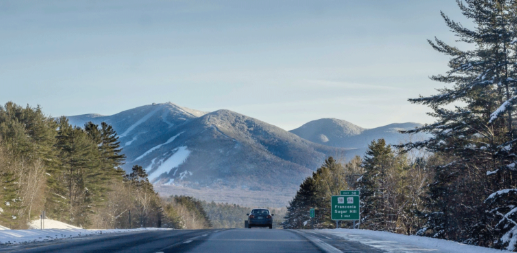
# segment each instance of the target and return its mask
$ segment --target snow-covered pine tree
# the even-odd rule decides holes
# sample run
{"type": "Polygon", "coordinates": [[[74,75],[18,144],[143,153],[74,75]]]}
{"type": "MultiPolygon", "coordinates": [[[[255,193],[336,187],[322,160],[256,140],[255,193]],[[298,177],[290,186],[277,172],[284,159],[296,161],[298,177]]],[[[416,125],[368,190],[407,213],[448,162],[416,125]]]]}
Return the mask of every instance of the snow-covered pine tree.
{"type": "Polygon", "coordinates": [[[361,221],[362,227],[374,230],[384,230],[386,227],[386,222],[390,219],[388,218],[387,183],[387,173],[393,165],[394,159],[394,154],[389,144],[388,146],[383,138],[370,143],[367,151],[364,157],[362,167],[364,168],[365,172],[359,180],[359,189],[361,192],[361,221]]]}
{"type": "Polygon", "coordinates": [[[514,148],[512,117],[515,100],[515,46],[512,42],[516,39],[516,1],[498,0],[457,0],[458,5],[464,16],[473,21],[475,29],[469,29],[452,20],[442,12],[442,16],[450,30],[458,37],[458,41],[469,45],[463,50],[437,39],[429,42],[435,50],[451,57],[448,64],[450,69],[445,75],[432,76],[430,79],[449,84],[436,95],[408,100],[412,102],[429,106],[433,111],[430,115],[436,118],[436,122],[407,132],[407,133],[426,132],[433,136],[425,141],[405,144],[406,149],[424,148],[439,156],[443,156],[448,162],[435,168],[436,176],[430,186],[427,217],[428,222],[424,232],[435,237],[459,240],[474,244],[490,246],[493,240],[494,232],[499,246],[514,249],[514,242],[509,243],[505,238],[510,238],[517,229],[514,217],[510,217],[517,204],[511,192],[515,189],[514,148]],[[495,216],[500,219],[495,232],[490,218],[495,216]]]}
{"type": "Polygon", "coordinates": [[[487,173],[495,187],[494,192],[484,201],[491,206],[489,212],[496,218],[495,232],[495,247],[515,251],[517,251],[517,170],[515,166],[517,163],[516,155],[517,147],[517,142],[514,123],[515,105],[517,101],[517,5],[516,1],[501,1],[498,5],[494,5],[491,13],[497,30],[486,32],[498,43],[493,49],[498,55],[497,61],[502,68],[498,70],[497,75],[498,78],[497,83],[503,89],[502,98],[499,102],[497,107],[490,116],[489,125],[506,125],[505,135],[503,139],[504,143],[500,144],[495,147],[495,157],[500,161],[496,169],[487,173]]]}
{"type": "Polygon", "coordinates": [[[303,228],[304,224],[309,224],[306,222],[310,220],[309,209],[316,206],[316,202],[315,198],[316,191],[315,180],[311,177],[307,177],[301,185],[295,196],[292,201],[289,202],[289,206],[287,208],[287,212],[283,226],[286,230],[287,229],[303,228]]]}

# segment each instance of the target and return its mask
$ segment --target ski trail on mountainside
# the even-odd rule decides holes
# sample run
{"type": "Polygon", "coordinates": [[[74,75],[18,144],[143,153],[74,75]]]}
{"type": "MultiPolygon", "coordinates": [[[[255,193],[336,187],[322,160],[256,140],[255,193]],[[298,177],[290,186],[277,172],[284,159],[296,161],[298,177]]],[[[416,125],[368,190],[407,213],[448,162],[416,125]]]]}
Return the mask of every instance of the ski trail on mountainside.
{"type": "Polygon", "coordinates": [[[159,107],[154,110],[150,112],[145,116],[129,127],[125,132],[120,135],[121,138],[126,136],[128,134],[138,126],[146,121],[150,118],[158,111],[162,108],[159,107]]]}
{"type": "Polygon", "coordinates": [[[137,161],[141,159],[149,154],[155,150],[163,146],[173,142],[176,138],[184,132],[182,132],[168,139],[165,143],[161,144],[158,145],[150,149],[140,156],[136,158],[133,162],[137,161]]]}
{"type": "Polygon", "coordinates": [[[182,146],[177,149],[177,150],[172,156],[167,159],[153,172],[148,176],[150,182],[152,182],[157,178],[164,173],[168,173],[169,172],[174,168],[175,168],[184,163],[186,159],[187,159],[191,152],[192,151],[188,150],[186,146],[182,146]]]}
{"type": "Polygon", "coordinates": [[[168,110],[164,110],[164,112],[163,112],[161,117],[163,122],[169,125],[169,128],[175,125],[171,122],[167,120],[168,112],[168,110]]]}

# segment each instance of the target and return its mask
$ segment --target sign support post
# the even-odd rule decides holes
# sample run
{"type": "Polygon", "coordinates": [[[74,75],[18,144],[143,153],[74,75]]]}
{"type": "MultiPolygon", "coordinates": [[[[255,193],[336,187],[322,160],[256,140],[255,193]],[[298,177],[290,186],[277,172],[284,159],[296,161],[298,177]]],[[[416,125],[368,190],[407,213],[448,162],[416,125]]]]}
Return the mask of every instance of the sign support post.
{"type": "Polygon", "coordinates": [[[315,214],[315,210],[316,209],[312,208],[310,210],[310,217],[312,229],[314,229],[314,222],[315,214]]]}

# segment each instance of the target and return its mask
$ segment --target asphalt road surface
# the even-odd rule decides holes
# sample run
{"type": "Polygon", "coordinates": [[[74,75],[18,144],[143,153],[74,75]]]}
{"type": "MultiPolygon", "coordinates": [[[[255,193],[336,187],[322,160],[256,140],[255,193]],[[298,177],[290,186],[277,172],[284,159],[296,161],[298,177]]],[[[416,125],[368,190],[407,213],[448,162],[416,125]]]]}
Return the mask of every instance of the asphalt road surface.
{"type": "Polygon", "coordinates": [[[344,252],[350,253],[354,252],[383,252],[372,247],[355,242],[345,240],[329,235],[321,235],[314,233],[307,233],[303,231],[255,228],[251,229],[203,230],[184,230],[152,231],[111,235],[102,235],[90,237],[31,244],[0,248],[0,252],[93,252],[97,253],[106,252],[144,252],[154,253],[161,252],[165,253],[172,252],[178,253],[183,252],[223,252],[227,253],[238,252],[294,252],[298,253],[311,252],[329,252],[333,253],[344,252]]]}

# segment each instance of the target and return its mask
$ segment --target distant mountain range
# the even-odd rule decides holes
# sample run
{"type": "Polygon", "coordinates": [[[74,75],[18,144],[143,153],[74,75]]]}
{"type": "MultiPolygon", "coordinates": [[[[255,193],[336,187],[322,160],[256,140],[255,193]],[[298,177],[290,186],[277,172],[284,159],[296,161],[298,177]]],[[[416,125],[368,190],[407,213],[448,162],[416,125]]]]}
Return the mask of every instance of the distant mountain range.
{"type": "MultiPolygon", "coordinates": [[[[366,129],[353,124],[344,120],[326,118],[308,122],[300,127],[290,131],[290,132],[310,141],[324,145],[335,147],[347,148],[346,157],[350,158],[356,155],[363,157],[371,141],[383,138],[390,144],[398,144],[409,141],[410,136],[399,132],[401,130],[413,129],[423,125],[418,123],[396,123],[370,129],[366,129]]],[[[423,134],[418,134],[410,138],[423,139],[428,137],[423,134]]]]}
{"type": "Polygon", "coordinates": [[[208,113],[178,106],[171,103],[164,103],[142,106],[109,116],[90,114],[67,117],[72,125],[83,126],[88,120],[98,124],[104,121],[114,127],[120,137],[120,141],[127,159],[123,168],[128,172],[133,165],[138,164],[145,168],[158,191],[163,194],[186,194],[210,201],[229,202],[251,206],[285,206],[296,191],[302,180],[319,167],[327,156],[341,157],[361,155],[368,143],[373,139],[384,138],[390,143],[397,143],[405,137],[395,130],[413,128],[419,125],[415,123],[395,124],[373,129],[365,129],[342,120],[330,119],[322,119],[310,122],[297,129],[288,132],[280,128],[253,118],[227,110],[220,110],[208,113]]]}

